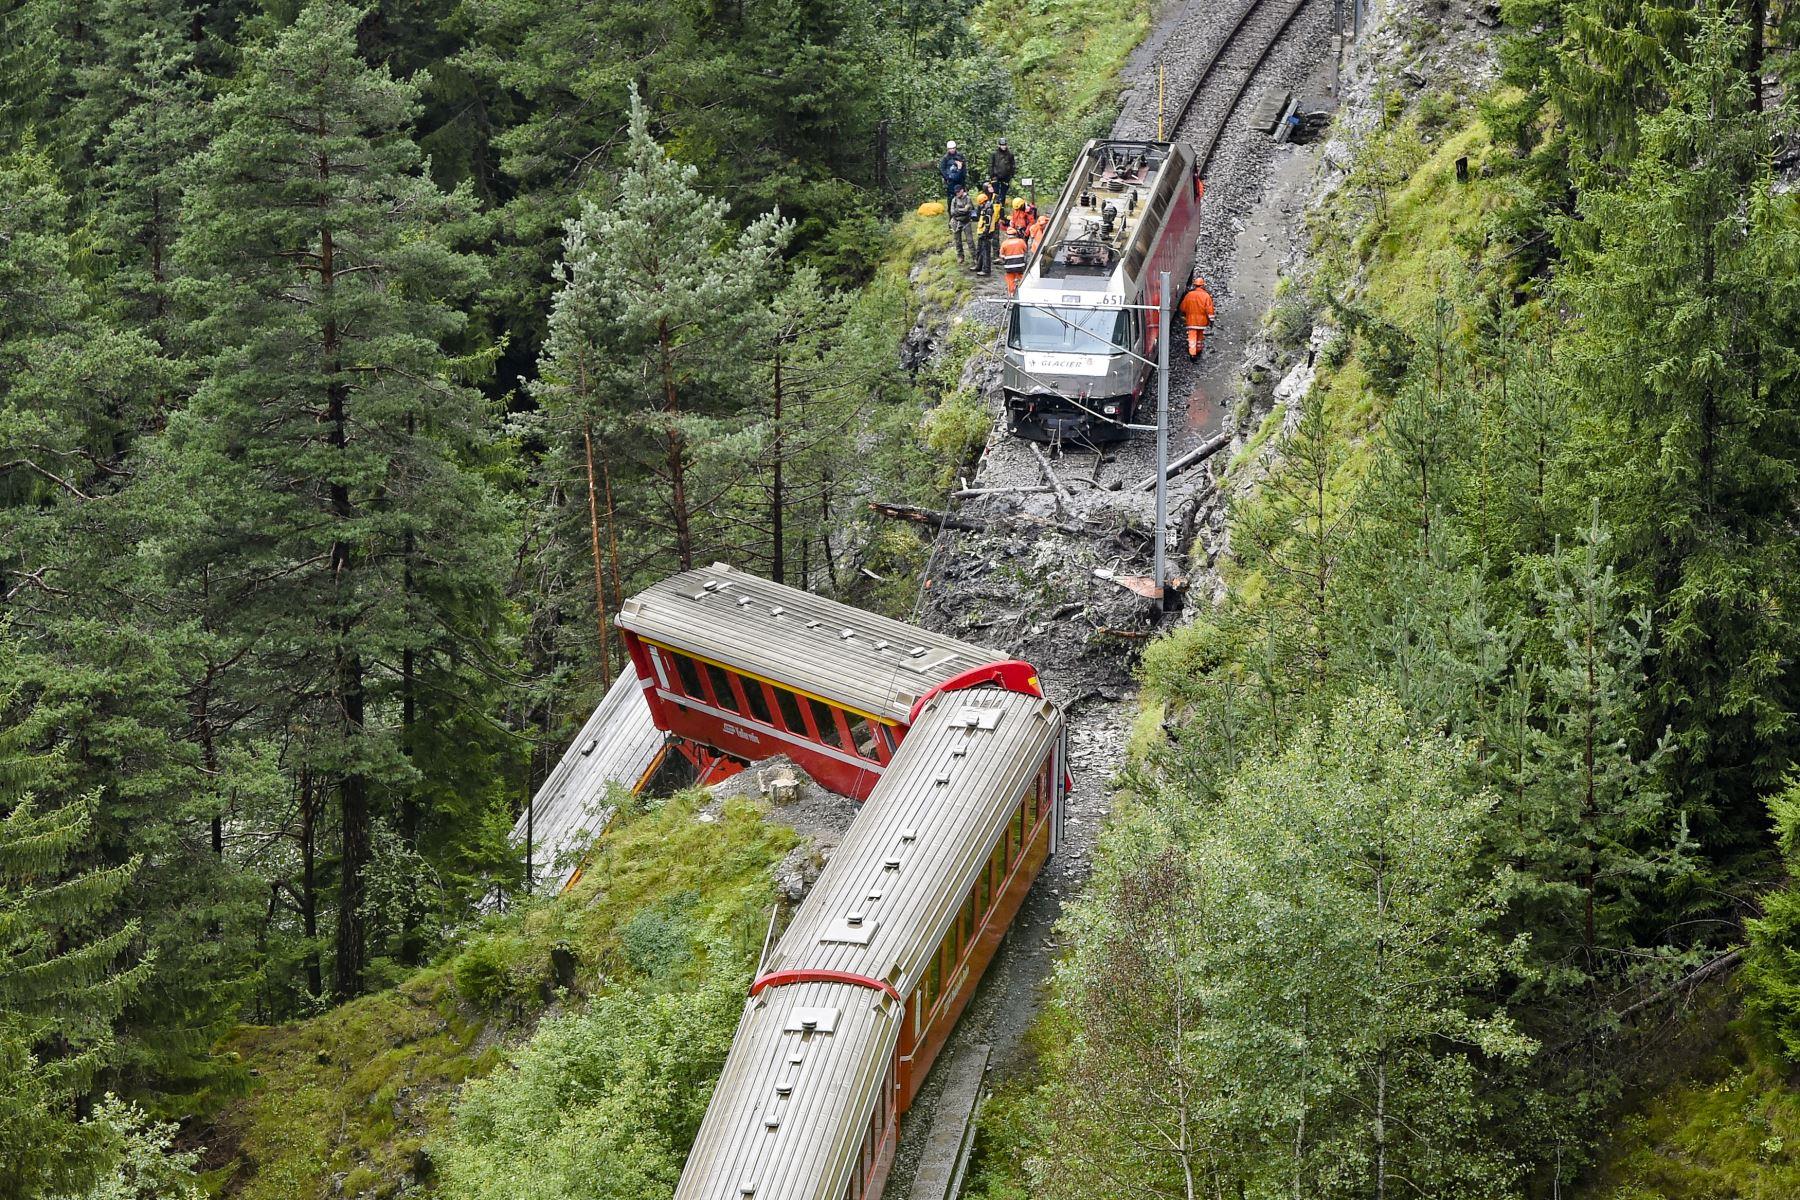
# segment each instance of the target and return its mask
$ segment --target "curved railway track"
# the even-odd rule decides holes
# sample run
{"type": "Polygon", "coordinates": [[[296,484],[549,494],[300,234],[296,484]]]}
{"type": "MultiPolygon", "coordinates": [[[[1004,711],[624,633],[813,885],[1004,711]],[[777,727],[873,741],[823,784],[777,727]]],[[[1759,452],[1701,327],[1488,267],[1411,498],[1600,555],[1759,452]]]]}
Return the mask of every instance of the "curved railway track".
{"type": "Polygon", "coordinates": [[[1200,73],[1168,125],[1171,136],[1177,135],[1193,112],[1195,104],[1204,94],[1210,99],[1213,93],[1210,86],[1221,77],[1235,74],[1237,78],[1230,86],[1229,98],[1206,134],[1204,143],[1196,143],[1196,161],[1203,176],[1211,164],[1220,139],[1262,65],[1310,0],[1253,0],[1201,69],[1200,73]],[[1247,33],[1258,34],[1254,56],[1247,61],[1230,61],[1235,52],[1243,49],[1242,40],[1247,33]]]}

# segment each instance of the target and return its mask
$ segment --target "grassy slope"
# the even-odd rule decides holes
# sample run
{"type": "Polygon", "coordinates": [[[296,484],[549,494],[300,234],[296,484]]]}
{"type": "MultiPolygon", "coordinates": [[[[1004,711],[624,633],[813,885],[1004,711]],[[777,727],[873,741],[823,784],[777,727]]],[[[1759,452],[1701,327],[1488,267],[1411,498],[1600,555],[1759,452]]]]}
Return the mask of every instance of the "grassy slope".
{"type": "Polygon", "coordinates": [[[1579,1194],[1582,1200],[1787,1200],[1800,1195],[1800,1092],[1789,1077],[1757,1051],[1743,1031],[1729,1027],[1711,1044],[1697,1063],[1672,1082],[1638,1099],[1615,1125],[1593,1180],[1579,1194]]]}
{"type": "Polygon", "coordinates": [[[260,1200],[391,1194],[404,1176],[427,1167],[422,1148],[445,1126],[458,1083],[486,1073],[502,1060],[503,1048],[525,1036],[557,996],[551,952],[563,944],[574,954],[576,991],[595,994],[631,971],[621,952],[620,935],[639,914],[655,914],[679,898],[699,955],[713,944],[749,958],[759,947],[774,889],[769,868],[797,841],[790,830],[764,822],[753,806],[735,801],[712,823],[694,819],[695,796],[686,795],[615,827],[572,894],[499,920],[448,960],[422,970],[397,988],[363,998],[311,1020],[270,1027],[245,1027],[228,1043],[254,1074],[252,1091],[223,1110],[200,1139],[213,1146],[211,1182],[227,1194],[260,1200]]]}

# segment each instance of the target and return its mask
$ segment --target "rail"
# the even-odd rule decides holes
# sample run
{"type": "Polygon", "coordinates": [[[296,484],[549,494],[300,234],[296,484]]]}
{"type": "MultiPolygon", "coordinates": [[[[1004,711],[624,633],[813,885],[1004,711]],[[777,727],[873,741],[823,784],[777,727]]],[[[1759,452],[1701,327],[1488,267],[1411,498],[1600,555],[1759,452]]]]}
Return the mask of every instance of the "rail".
{"type": "MultiPolygon", "coordinates": [[[[1203,175],[1211,162],[1225,128],[1262,65],[1310,0],[1292,0],[1282,21],[1270,34],[1253,60],[1243,70],[1243,78],[1237,85],[1218,121],[1210,132],[1204,146],[1196,155],[1196,170],[1203,175]]],[[[1228,52],[1237,49],[1238,39],[1255,16],[1274,9],[1278,0],[1254,0],[1243,12],[1229,34],[1221,41],[1182,103],[1169,127],[1172,133],[1180,129],[1200,96],[1224,62],[1228,52]]]]}

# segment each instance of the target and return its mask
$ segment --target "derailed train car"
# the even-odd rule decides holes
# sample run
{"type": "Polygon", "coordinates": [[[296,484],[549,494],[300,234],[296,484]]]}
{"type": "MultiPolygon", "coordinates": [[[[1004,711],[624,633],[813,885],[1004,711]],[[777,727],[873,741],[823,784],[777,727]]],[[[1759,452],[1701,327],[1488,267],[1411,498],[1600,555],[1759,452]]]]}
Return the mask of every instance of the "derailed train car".
{"type": "Polygon", "coordinates": [[[1037,441],[1091,444],[1124,439],[1150,380],[1160,331],[1158,313],[1124,306],[1161,304],[1160,273],[1169,272],[1176,299],[1192,273],[1203,189],[1191,150],[1178,142],[1095,140],[1085,146],[1020,283],[1007,334],[1002,379],[1010,433],[1037,441]]]}
{"type": "Polygon", "coordinates": [[[935,695],[922,708],[848,833],[754,981],[723,1072],[676,1190],[675,1200],[877,1200],[893,1159],[900,1121],[978,983],[1038,872],[1061,841],[1066,788],[1064,726],[1056,706],[1037,696],[993,686],[935,695]]]}

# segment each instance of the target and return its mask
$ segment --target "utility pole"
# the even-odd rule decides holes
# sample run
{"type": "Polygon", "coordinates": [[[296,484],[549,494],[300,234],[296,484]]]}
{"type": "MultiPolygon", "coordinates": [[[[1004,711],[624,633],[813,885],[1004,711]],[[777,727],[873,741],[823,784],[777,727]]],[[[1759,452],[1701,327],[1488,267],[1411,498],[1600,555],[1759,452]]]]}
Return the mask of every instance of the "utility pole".
{"type": "Polygon", "coordinates": [[[1154,575],[1158,601],[1166,605],[1167,578],[1166,555],[1167,480],[1168,470],[1168,386],[1170,317],[1170,274],[1165,270],[1159,275],[1160,283],[1157,365],[1158,397],[1157,442],[1157,470],[1155,496],[1155,531],[1154,575]]]}

